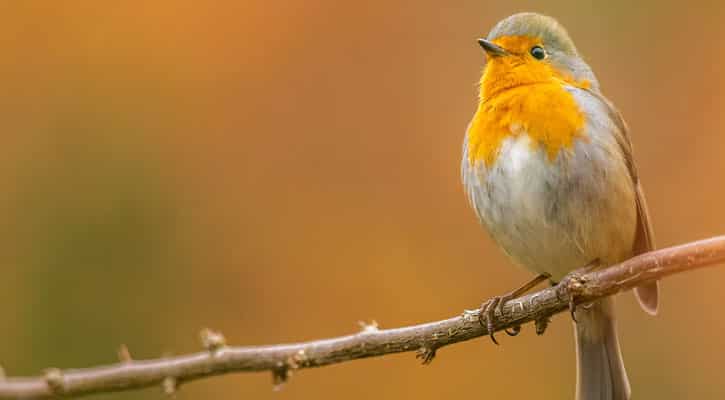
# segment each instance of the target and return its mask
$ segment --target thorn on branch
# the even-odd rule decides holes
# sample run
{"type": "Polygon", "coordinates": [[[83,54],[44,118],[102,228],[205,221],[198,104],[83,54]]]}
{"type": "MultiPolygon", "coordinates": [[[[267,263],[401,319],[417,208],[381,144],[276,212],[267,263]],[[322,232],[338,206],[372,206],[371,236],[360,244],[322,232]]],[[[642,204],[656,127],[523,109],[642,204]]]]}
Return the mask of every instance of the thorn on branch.
{"type": "Polygon", "coordinates": [[[535,330],[537,335],[543,335],[547,328],[550,321],[551,321],[549,317],[544,317],[539,319],[535,320],[535,330]]]}
{"type": "Polygon", "coordinates": [[[288,377],[291,376],[291,371],[306,366],[308,359],[307,355],[304,349],[300,349],[297,353],[287,358],[286,363],[287,369],[289,370],[288,377]]]}
{"type": "Polygon", "coordinates": [[[60,369],[54,368],[49,369],[45,370],[44,375],[44,379],[48,387],[53,394],[60,394],[64,393],[65,389],[65,384],[63,375],[60,369]]]}
{"type": "Polygon", "coordinates": [[[288,380],[292,377],[294,370],[302,368],[308,365],[309,360],[305,349],[301,349],[294,354],[290,356],[283,362],[279,362],[276,368],[272,369],[273,391],[280,391],[288,380]]]}
{"type": "Polygon", "coordinates": [[[176,393],[178,388],[178,383],[176,379],[176,378],[169,376],[164,379],[162,383],[162,389],[165,395],[170,396],[175,396],[176,393]]]}
{"type": "Polygon", "coordinates": [[[273,391],[280,391],[291,376],[293,374],[287,366],[281,363],[278,367],[272,370],[273,391]]]}
{"type": "Polygon", "coordinates": [[[2,366],[0,366],[0,382],[4,381],[6,379],[6,375],[4,370],[2,366]]]}
{"type": "Polygon", "coordinates": [[[122,344],[119,348],[117,353],[119,358],[120,362],[125,363],[129,363],[133,362],[132,356],[131,355],[126,345],[122,344]]]}
{"type": "Polygon", "coordinates": [[[422,365],[429,365],[433,361],[436,356],[436,349],[424,346],[416,351],[416,358],[422,360],[422,365]]]}
{"type": "Polygon", "coordinates": [[[203,347],[208,351],[212,353],[215,353],[222,348],[226,347],[226,340],[222,333],[213,331],[207,328],[203,328],[200,333],[200,336],[203,347]]]}
{"type": "Polygon", "coordinates": [[[377,321],[373,320],[372,320],[370,324],[365,323],[367,322],[362,321],[358,321],[358,323],[361,328],[361,333],[371,333],[379,331],[379,326],[377,321]]]}

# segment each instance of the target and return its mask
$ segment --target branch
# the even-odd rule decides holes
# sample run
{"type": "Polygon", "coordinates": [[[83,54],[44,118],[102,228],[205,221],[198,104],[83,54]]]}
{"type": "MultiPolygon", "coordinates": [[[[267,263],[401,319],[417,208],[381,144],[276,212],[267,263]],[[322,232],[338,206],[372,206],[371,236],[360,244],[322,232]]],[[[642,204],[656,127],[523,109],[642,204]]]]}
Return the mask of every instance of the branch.
{"type": "MultiPolygon", "coordinates": [[[[205,352],[151,360],[132,360],[125,346],[119,352],[121,363],[90,368],[68,370],[48,369],[43,376],[5,378],[0,372],[0,399],[32,398],[38,399],[137,389],[159,385],[168,393],[173,393],[180,384],[207,377],[234,372],[272,371],[275,383],[282,384],[293,371],[305,368],[318,367],[358,359],[415,350],[425,363],[430,362],[438,349],[447,345],[472,339],[489,334],[478,322],[479,311],[465,311],[462,315],[436,322],[395,329],[379,330],[375,324],[364,326],[362,331],[349,336],[292,344],[244,347],[227,347],[222,335],[208,330],[201,333],[205,352]]],[[[527,322],[545,319],[568,308],[570,295],[577,304],[585,303],[678,273],[708,266],[725,261],[725,235],[646,253],[605,269],[591,272],[575,272],[556,286],[509,301],[494,321],[495,331],[516,327],[527,322]]]]}

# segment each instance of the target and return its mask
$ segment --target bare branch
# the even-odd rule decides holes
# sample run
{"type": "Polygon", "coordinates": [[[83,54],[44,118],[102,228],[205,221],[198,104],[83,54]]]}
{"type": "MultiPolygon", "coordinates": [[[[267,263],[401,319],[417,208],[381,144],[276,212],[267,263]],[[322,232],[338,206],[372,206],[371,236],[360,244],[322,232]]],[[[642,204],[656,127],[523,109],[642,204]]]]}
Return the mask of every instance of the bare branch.
{"type": "MultiPolygon", "coordinates": [[[[0,399],[34,398],[38,399],[137,389],[157,385],[170,394],[175,392],[180,384],[202,378],[234,372],[271,371],[275,385],[282,385],[295,370],[328,365],[357,359],[415,350],[424,363],[430,363],[440,347],[487,335],[487,329],[478,323],[479,311],[465,311],[462,315],[440,321],[396,329],[379,329],[376,324],[364,325],[361,331],[350,336],[292,344],[244,347],[227,347],[222,334],[206,330],[202,334],[202,341],[206,351],[193,354],[150,360],[133,360],[125,349],[120,352],[121,363],[90,368],[69,370],[49,369],[40,377],[7,377],[0,380],[0,399]]],[[[709,239],[651,252],[599,271],[574,273],[557,285],[507,302],[502,315],[497,313],[494,325],[496,331],[515,327],[530,321],[537,321],[537,330],[553,315],[567,309],[571,295],[577,304],[591,301],[678,273],[708,266],[725,261],[725,235],[709,239]]]]}

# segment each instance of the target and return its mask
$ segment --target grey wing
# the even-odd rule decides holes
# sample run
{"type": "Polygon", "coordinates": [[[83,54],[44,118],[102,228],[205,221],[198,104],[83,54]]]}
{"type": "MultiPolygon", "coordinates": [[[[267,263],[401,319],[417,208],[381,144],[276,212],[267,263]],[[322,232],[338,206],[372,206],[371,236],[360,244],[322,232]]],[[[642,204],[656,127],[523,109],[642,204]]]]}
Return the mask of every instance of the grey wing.
{"type": "MultiPolygon", "coordinates": [[[[636,233],[632,251],[634,255],[645,253],[654,249],[654,236],[646,201],[643,189],[637,173],[636,165],[633,158],[633,153],[631,141],[629,137],[628,128],[621,114],[614,106],[614,105],[600,94],[590,91],[590,93],[596,97],[606,105],[610,118],[615,124],[617,128],[616,137],[619,145],[623,153],[636,191],[637,221],[636,233]]],[[[648,314],[656,315],[658,307],[659,289],[658,281],[650,284],[645,285],[635,288],[635,294],[641,306],[648,314]]]]}

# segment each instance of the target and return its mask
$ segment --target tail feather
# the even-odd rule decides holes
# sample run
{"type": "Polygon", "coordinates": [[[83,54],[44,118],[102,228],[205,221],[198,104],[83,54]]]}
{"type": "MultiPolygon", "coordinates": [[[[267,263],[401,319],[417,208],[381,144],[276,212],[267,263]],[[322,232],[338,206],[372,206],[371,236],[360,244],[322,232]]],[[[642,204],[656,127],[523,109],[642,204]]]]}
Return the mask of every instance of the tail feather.
{"type": "Polygon", "coordinates": [[[629,383],[623,362],[616,332],[616,324],[613,309],[613,298],[607,298],[586,306],[582,306],[577,309],[576,316],[578,321],[575,325],[577,358],[577,400],[629,400],[631,392],[629,383]]]}
{"type": "Polygon", "coordinates": [[[645,310],[648,314],[652,315],[656,315],[658,311],[659,297],[659,282],[656,282],[637,287],[633,290],[637,299],[643,310],[645,310]]]}

